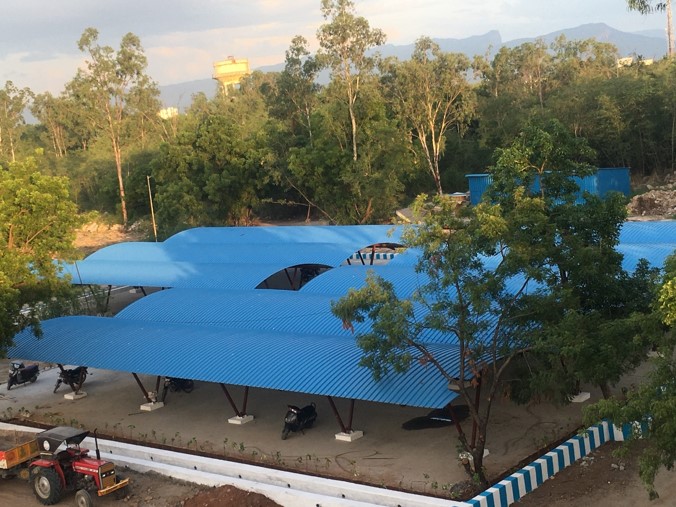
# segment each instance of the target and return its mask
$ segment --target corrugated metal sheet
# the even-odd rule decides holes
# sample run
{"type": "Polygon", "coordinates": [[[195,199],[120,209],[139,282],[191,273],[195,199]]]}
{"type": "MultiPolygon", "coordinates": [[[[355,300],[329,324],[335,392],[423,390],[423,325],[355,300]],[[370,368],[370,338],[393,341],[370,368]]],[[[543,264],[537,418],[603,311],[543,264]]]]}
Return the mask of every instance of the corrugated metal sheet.
{"type": "Polygon", "coordinates": [[[136,285],[167,287],[198,287],[255,288],[269,277],[286,268],[304,264],[338,266],[357,250],[379,243],[399,242],[403,228],[388,226],[295,226],[291,227],[250,227],[202,228],[182,232],[163,243],[139,242],[115,244],[97,251],[84,260],[64,267],[64,272],[72,277],[73,283],[90,284],[136,285]]]}
{"type": "Polygon", "coordinates": [[[676,220],[661,220],[659,221],[628,221],[624,223],[620,231],[619,242],[621,245],[626,244],[655,244],[664,243],[671,244],[676,243],[676,220]]]}
{"type": "Polygon", "coordinates": [[[403,298],[409,298],[427,279],[424,275],[416,273],[414,267],[410,265],[393,265],[391,261],[389,264],[368,266],[357,265],[351,266],[342,266],[326,272],[310,281],[299,290],[303,293],[331,295],[339,297],[345,295],[352,288],[360,288],[364,286],[368,272],[372,271],[394,285],[397,296],[403,298]]]}
{"type": "MultiPolygon", "coordinates": [[[[133,304],[114,318],[69,317],[43,322],[44,339],[37,340],[28,333],[21,333],[9,353],[13,357],[188,378],[224,383],[426,407],[441,407],[454,397],[437,371],[417,363],[406,375],[391,375],[381,382],[374,382],[369,371],[357,366],[361,353],[353,337],[330,312],[330,302],[346,294],[349,289],[362,287],[370,269],[394,284],[399,297],[409,298],[427,279],[414,271],[418,252],[412,250],[398,256],[387,265],[343,266],[327,271],[305,285],[299,292],[251,290],[281,267],[277,264],[262,262],[275,253],[267,248],[275,242],[267,228],[226,228],[222,231],[211,228],[186,231],[162,244],[148,243],[125,244],[86,259],[72,275],[93,283],[123,285],[173,286],[178,288],[156,293],[133,304]],[[227,261],[226,248],[242,254],[241,263],[227,261]],[[159,350],[176,352],[157,354],[159,350]],[[223,262],[206,262],[216,258],[223,262]]],[[[375,242],[390,242],[389,227],[368,228],[364,234],[355,229],[319,228],[315,244],[308,241],[310,228],[302,227],[298,236],[291,228],[271,228],[280,241],[291,235],[296,243],[279,247],[280,256],[305,250],[307,262],[314,264],[323,253],[346,255],[375,242]],[[327,241],[332,235],[338,242],[327,241]]],[[[643,256],[658,266],[673,249],[676,229],[676,221],[626,223],[622,229],[620,251],[624,253],[627,267],[643,256]]],[[[458,353],[451,336],[431,332],[422,337],[450,370],[458,369],[458,353]]],[[[512,291],[521,281],[517,277],[509,282],[512,291]]],[[[368,322],[354,327],[356,331],[368,329],[368,322]]],[[[496,258],[485,259],[488,267],[496,262],[496,258]]],[[[417,307],[418,318],[426,311],[417,307]]]]}
{"type": "Polygon", "coordinates": [[[608,192],[615,191],[623,193],[627,197],[631,195],[630,172],[629,168],[599,168],[597,174],[597,185],[598,195],[604,197],[608,192]]]}
{"type": "Polygon", "coordinates": [[[184,243],[200,243],[230,244],[245,243],[251,244],[262,243],[328,243],[332,244],[347,243],[358,246],[354,250],[378,243],[400,243],[402,227],[387,225],[367,225],[363,226],[297,226],[257,227],[199,227],[180,232],[166,240],[165,244],[184,243]]]}
{"type": "Polygon", "coordinates": [[[652,267],[661,268],[664,266],[664,262],[668,256],[676,253],[676,243],[670,244],[623,244],[618,246],[617,250],[624,255],[623,264],[623,268],[630,272],[635,269],[640,259],[646,259],[652,267]]]}
{"type": "MultiPolygon", "coordinates": [[[[434,368],[414,361],[409,372],[402,374],[391,374],[375,383],[369,370],[357,365],[361,355],[353,340],[330,336],[289,334],[253,331],[231,331],[219,328],[160,323],[143,326],[123,319],[92,317],[66,317],[43,322],[44,337],[39,340],[26,331],[15,336],[15,346],[9,350],[10,355],[40,361],[68,364],[85,364],[91,367],[153,375],[163,375],[229,384],[431,408],[444,406],[456,396],[434,368]],[[172,355],[158,351],[176,351],[172,355]]],[[[458,348],[453,345],[434,344],[432,348],[440,361],[452,372],[458,372],[458,348]]]]}
{"type": "Polygon", "coordinates": [[[490,174],[469,174],[465,176],[468,178],[469,186],[470,202],[473,206],[479,204],[484,194],[492,182],[492,178],[490,174]]]}
{"type": "MultiPolygon", "coordinates": [[[[330,335],[353,339],[357,333],[366,332],[370,329],[370,322],[354,323],[354,331],[344,329],[341,321],[331,313],[331,302],[338,301],[338,297],[289,291],[271,291],[255,290],[243,291],[192,289],[172,289],[153,293],[135,302],[116,315],[116,319],[219,327],[234,330],[256,330],[273,332],[330,335]]],[[[434,331],[427,331],[419,340],[423,342],[454,343],[456,337],[434,331]]],[[[421,319],[427,312],[427,308],[416,304],[416,318],[421,319]]]]}
{"type": "Polygon", "coordinates": [[[72,276],[73,283],[88,284],[145,286],[154,287],[214,288],[231,289],[243,289],[254,288],[268,278],[288,266],[287,265],[273,264],[221,264],[182,262],[156,262],[96,260],[80,262],[72,265],[64,266],[64,272],[72,276]]]}

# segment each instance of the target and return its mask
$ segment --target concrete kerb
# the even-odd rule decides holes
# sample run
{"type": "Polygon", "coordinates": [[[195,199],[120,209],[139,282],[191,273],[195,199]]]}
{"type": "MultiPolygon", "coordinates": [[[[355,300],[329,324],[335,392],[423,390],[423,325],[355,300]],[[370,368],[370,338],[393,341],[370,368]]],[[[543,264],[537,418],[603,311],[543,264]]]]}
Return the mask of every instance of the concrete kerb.
{"type": "MultiPolygon", "coordinates": [[[[152,471],[178,479],[209,486],[232,485],[238,488],[263,494],[284,506],[305,507],[371,507],[375,506],[392,507],[466,507],[466,503],[395,491],[347,482],[310,476],[239,463],[107,440],[99,439],[98,443],[102,456],[116,463],[141,472],[152,471]]],[[[40,432],[39,429],[4,423],[0,423],[0,430],[40,432]]],[[[82,444],[92,450],[95,446],[94,439],[88,436],[82,444]]]]}
{"type": "MultiPolygon", "coordinates": [[[[541,457],[497,483],[467,502],[462,502],[406,493],[330,479],[326,479],[251,465],[135,445],[109,440],[99,440],[99,447],[102,453],[116,463],[141,472],[152,471],[182,480],[209,486],[232,485],[242,489],[263,494],[284,506],[305,507],[366,507],[371,506],[394,507],[507,507],[520,499],[565,468],[607,442],[614,441],[624,441],[632,431],[631,425],[621,428],[604,421],[564,442],[541,457]]],[[[0,422],[0,430],[39,432],[39,429],[0,422]]],[[[83,445],[94,448],[94,439],[88,436],[83,445]]]]}

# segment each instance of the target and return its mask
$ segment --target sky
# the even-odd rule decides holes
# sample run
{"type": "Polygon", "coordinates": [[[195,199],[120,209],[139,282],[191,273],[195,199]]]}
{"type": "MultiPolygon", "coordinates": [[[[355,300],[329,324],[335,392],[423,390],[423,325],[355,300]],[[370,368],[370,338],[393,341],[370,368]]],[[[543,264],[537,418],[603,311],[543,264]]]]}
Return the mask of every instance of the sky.
{"type": "MultiPolygon", "coordinates": [[[[324,21],[320,9],[320,0],[0,0],[0,87],[10,80],[19,88],[29,87],[35,93],[60,93],[82,65],[86,56],[77,49],[77,42],[86,28],[93,27],[99,31],[99,44],[118,48],[122,37],[129,32],[139,36],[148,62],[147,74],[161,85],[211,78],[214,62],[228,58],[248,58],[251,68],[282,63],[292,38],[302,34],[316,50],[316,31],[324,21]]],[[[365,17],[372,27],[383,29],[390,44],[410,44],[423,35],[435,38],[463,38],[498,30],[503,41],[537,36],[583,24],[601,22],[623,31],[665,30],[666,17],[662,12],[645,16],[627,10],[625,0],[354,0],[357,15],[365,17]]]]}

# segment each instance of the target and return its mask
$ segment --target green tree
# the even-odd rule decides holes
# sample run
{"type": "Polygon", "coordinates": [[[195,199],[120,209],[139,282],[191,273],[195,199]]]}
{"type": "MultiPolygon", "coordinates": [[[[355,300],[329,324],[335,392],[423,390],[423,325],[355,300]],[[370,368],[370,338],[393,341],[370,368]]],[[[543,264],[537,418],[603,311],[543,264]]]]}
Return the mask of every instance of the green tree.
{"type": "Polygon", "coordinates": [[[319,28],[317,35],[320,47],[317,57],[320,62],[331,70],[332,79],[341,83],[346,103],[350,126],[350,141],[353,161],[358,161],[358,120],[355,108],[363,82],[369,77],[376,65],[377,58],[368,51],[385,43],[386,37],[380,29],[372,29],[366,19],[355,15],[354,4],[351,0],[322,0],[321,9],[324,19],[328,21],[319,28]]]}
{"type": "Polygon", "coordinates": [[[83,33],[78,43],[78,48],[89,55],[85,69],[80,69],[69,86],[83,105],[91,125],[105,132],[114,156],[118,185],[122,219],[126,227],[128,219],[123,172],[123,151],[128,140],[125,134],[129,118],[133,119],[139,135],[145,132],[140,122],[141,118],[155,118],[159,110],[158,91],[157,85],[145,74],[147,63],[139,38],[130,32],[124,36],[117,52],[109,46],[99,46],[98,41],[98,30],[88,27],[83,33]]]}
{"type": "Polygon", "coordinates": [[[269,181],[268,165],[270,156],[265,127],[267,112],[260,89],[270,85],[269,76],[256,72],[241,82],[240,88],[227,95],[221,94],[209,102],[204,96],[198,98],[182,120],[175,140],[162,145],[159,155],[153,164],[153,176],[155,180],[158,226],[163,236],[185,228],[204,225],[247,224],[252,220],[251,213],[258,203],[261,190],[269,181]]]}
{"type": "Polygon", "coordinates": [[[20,89],[15,86],[12,81],[7,81],[3,89],[0,89],[0,156],[5,157],[12,162],[16,161],[18,142],[21,134],[21,130],[25,123],[23,115],[34,94],[27,88],[20,89]]]}
{"type": "Polygon", "coordinates": [[[632,387],[623,398],[614,398],[601,401],[585,409],[585,422],[592,425],[605,417],[619,426],[631,425],[632,431],[627,445],[635,444],[640,440],[648,442],[639,458],[639,474],[648,491],[650,499],[659,498],[654,483],[657,472],[663,467],[671,471],[676,461],[676,374],[676,337],[673,326],[676,320],[676,256],[672,255],[665,263],[665,273],[658,297],[654,316],[664,323],[661,338],[657,343],[658,354],[652,361],[653,369],[647,378],[637,387],[632,387]]]}
{"type": "MultiPolygon", "coordinates": [[[[404,244],[420,249],[417,271],[427,277],[411,299],[398,298],[391,284],[371,275],[365,288],[353,291],[332,306],[333,313],[346,323],[371,320],[371,330],[357,335],[357,342],[364,352],[360,364],[371,369],[376,377],[407,369],[413,360],[435,366],[450,385],[455,385],[463,401],[469,406],[471,418],[476,428],[476,440],[470,440],[458,426],[460,445],[472,456],[473,470],[485,486],[489,481],[482,464],[493,402],[504,388],[504,374],[514,364],[535,353],[558,359],[565,353],[578,360],[580,355],[569,351],[577,345],[566,340],[555,340],[570,323],[563,319],[571,310],[592,330],[594,319],[585,320],[580,301],[587,297],[590,311],[612,313],[613,298],[603,301],[583,292],[594,290],[582,282],[588,261],[598,269],[603,260],[613,258],[613,239],[624,217],[619,213],[608,213],[608,220],[598,220],[599,202],[575,204],[578,189],[573,178],[588,173],[591,168],[585,161],[591,154],[586,144],[555,124],[529,126],[507,149],[499,150],[492,174],[496,182],[489,200],[466,211],[466,216],[458,216],[450,200],[437,196],[421,224],[407,233],[404,244]],[[454,373],[424,338],[429,329],[446,335],[449,342],[458,345],[459,371],[454,373]],[[481,380],[486,390],[481,406],[476,401],[474,388],[481,380]],[[600,249],[605,254],[596,260],[594,252],[600,249]]],[[[545,377],[547,365],[538,371],[536,361],[533,370],[524,372],[547,385],[554,399],[565,401],[576,392],[577,382],[582,376],[581,369],[569,368],[561,383],[545,377]]],[[[601,288],[623,286],[624,277],[614,269],[601,269],[594,279],[601,288]]],[[[615,210],[617,202],[608,204],[607,210],[615,210]]]]}
{"type": "Polygon", "coordinates": [[[70,294],[70,281],[59,278],[55,259],[74,260],[76,253],[72,244],[75,229],[81,222],[75,205],[68,197],[68,182],[66,178],[44,176],[38,170],[36,159],[30,158],[22,162],[10,163],[7,168],[0,167],[0,356],[4,357],[14,335],[21,330],[31,325],[38,335],[40,315],[50,311],[70,294]]]}
{"type": "Polygon", "coordinates": [[[470,62],[463,54],[443,53],[437,44],[427,37],[417,39],[411,59],[403,62],[391,62],[387,65],[384,80],[389,89],[388,93],[394,103],[395,110],[412,132],[412,137],[417,141],[438,194],[443,194],[440,161],[446,145],[446,133],[454,128],[459,134],[463,133],[474,112],[475,104],[474,95],[465,76],[470,67],[470,62]]]}
{"type": "Polygon", "coordinates": [[[627,5],[630,10],[635,10],[644,15],[657,11],[665,11],[667,18],[666,28],[668,43],[668,55],[671,59],[674,53],[674,40],[672,14],[671,0],[653,2],[652,0],[627,0],[627,5]]]}

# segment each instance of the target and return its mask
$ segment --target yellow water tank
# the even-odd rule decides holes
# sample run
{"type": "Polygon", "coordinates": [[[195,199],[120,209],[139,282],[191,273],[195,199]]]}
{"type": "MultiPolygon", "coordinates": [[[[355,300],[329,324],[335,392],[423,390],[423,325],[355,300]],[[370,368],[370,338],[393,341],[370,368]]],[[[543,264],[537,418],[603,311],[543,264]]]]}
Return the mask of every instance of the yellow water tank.
{"type": "Polygon", "coordinates": [[[249,74],[250,74],[248,59],[236,59],[229,55],[225,60],[219,61],[213,64],[214,69],[213,78],[217,80],[221,85],[226,93],[229,85],[238,85],[241,78],[249,74]]]}

